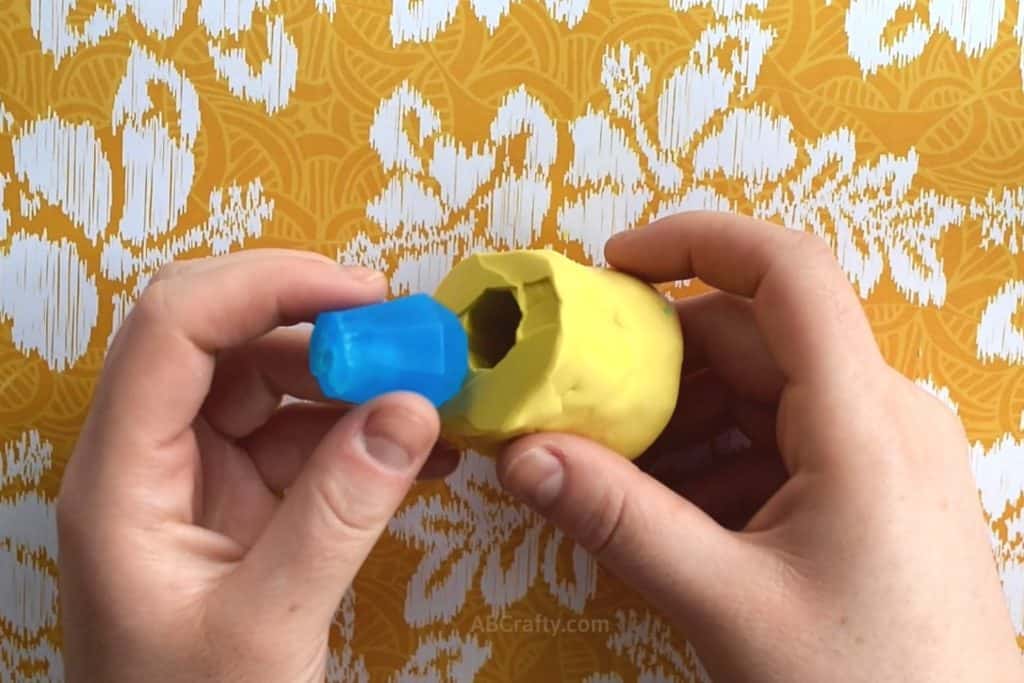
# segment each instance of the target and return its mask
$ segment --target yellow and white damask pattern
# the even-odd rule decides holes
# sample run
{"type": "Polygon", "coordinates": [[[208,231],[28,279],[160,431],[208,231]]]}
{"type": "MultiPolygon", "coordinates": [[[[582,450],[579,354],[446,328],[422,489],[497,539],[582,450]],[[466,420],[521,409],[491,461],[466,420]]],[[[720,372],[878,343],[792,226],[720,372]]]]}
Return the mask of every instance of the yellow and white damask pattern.
{"type": "MultiPolygon", "coordinates": [[[[683,208],[713,208],[749,212],[827,237],[862,298],[886,356],[961,415],[973,442],[971,456],[1013,619],[1024,648],[1024,5],[993,0],[234,0],[6,0],[0,3],[0,670],[0,681],[60,681],[53,500],[111,335],[154,270],[167,260],[263,245],[310,249],[389,270],[395,294],[433,287],[455,260],[472,250],[550,245],[581,260],[600,262],[602,242],[613,232],[683,208]]],[[[492,462],[471,454],[447,483],[420,487],[397,516],[338,614],[332,680],[453,681],[569,680],[590,683],[708,679],[691,648],[644,603],[598,569],[590,556],[500,492],[492,462]]]]}

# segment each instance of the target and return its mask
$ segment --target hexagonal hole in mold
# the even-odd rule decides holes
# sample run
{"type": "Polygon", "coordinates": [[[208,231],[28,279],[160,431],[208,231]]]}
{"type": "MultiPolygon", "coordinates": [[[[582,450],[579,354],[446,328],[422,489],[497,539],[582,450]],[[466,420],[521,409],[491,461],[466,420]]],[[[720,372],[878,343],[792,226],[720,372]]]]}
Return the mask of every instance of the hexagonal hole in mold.
{"type": "Polygon", "coordinates": [[[477,370],[494,368],[505,357],[517,341],[517,332],[522,319],[522,312],[515,296],[510,289],[486,289],[467,310],[463,318],[468,337],[471,367],[477,370]]]}

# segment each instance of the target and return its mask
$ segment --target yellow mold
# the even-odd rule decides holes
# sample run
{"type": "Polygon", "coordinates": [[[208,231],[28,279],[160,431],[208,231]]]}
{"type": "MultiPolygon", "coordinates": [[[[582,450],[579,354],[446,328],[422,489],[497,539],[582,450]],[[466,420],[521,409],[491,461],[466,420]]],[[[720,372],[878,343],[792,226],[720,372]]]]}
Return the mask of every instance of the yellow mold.
{"type": "Polygon", "coordinates": [[[470,372],[462,391],[442,408],[443,432],[447,441],[494,456],[508,440],[536,432],[564,432],[590,438],[631,459],[643,453],[665,428],[676,406],[684,346],[675,310],[663,296],[647,284],[620,272],[583,266],[553,251],[535,250],[472,255],[456,266],[440,285],[434,297],[458,315],[469,337],[470,372]]]}

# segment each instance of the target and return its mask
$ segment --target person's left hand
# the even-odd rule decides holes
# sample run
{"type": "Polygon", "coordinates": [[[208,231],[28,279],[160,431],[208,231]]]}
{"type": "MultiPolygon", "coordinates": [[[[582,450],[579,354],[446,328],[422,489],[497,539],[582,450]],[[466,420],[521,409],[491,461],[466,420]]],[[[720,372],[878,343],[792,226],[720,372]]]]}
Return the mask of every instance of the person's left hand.
{"type": "Polygon", "coordinates": [[[322,256],[299,252],[257,250],[172,265],[162,270],[141,296],[115,338],[87,420],[65,473],[58,504],[60,589],[66,679],[71,683],[86,681],[323,681],[330,625],[341,598],[416,476],[443,475],[455,467],[457,454],[437,451],[428,461],[439,432],[437,413],[424,398],[397,393],[350,411],[338,404],[298,403],[282,406],[282,395],[323,400],[307,365],[308,330],[280,327],[311,319],[319,311],[372,303],[385,297],[385,277],[362,268],[344,268],[322,256]]]}

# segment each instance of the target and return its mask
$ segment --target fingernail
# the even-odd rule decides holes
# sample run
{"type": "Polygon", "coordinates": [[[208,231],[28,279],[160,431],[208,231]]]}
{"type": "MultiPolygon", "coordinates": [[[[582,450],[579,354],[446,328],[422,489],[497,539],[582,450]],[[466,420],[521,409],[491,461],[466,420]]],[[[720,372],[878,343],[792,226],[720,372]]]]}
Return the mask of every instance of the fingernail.
{"type": "Polygon", "coordinates": [[[564,479],[564,468],[561,460],[555,455],[545,448],[533,448],[522,453],[514,458],[507,468],[503,480],[505,486],[516,496],[537,508],[548,508],[555,500],[561,491],[564,479]]]}
{"type": "Polygon", "coordinates": [[[342,269],[347,277],[361,282],[370,283],[374,283],[385,278],[384,274],[378,271],[360,266],[342,265],[342,269]]]}
{"type": "Polygon", "coordinates": [[[366,452],[373,459],[386,468],[403,471],[409,468],[417,457],[427,451],[431,445],[428,427],[419,416],[408,410],[392,407],[377,408],[368,418],[363,428],[363,440],[366,452]]]}

